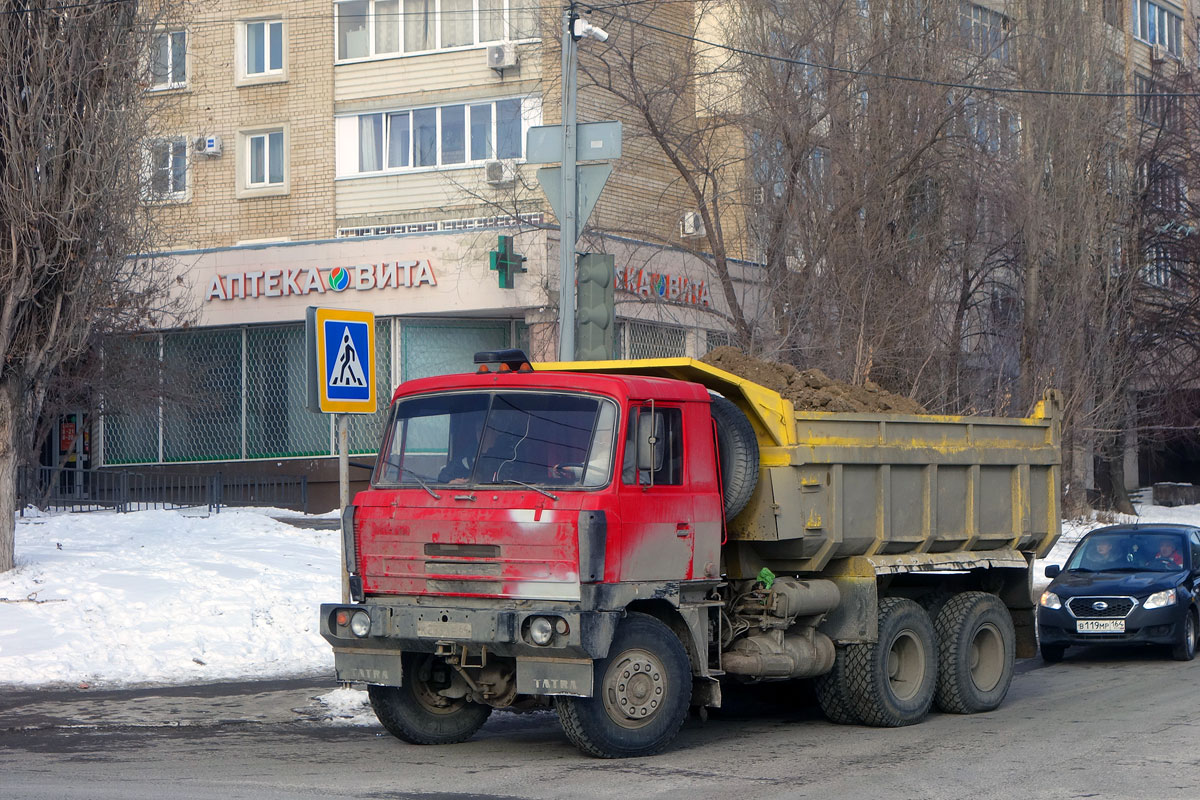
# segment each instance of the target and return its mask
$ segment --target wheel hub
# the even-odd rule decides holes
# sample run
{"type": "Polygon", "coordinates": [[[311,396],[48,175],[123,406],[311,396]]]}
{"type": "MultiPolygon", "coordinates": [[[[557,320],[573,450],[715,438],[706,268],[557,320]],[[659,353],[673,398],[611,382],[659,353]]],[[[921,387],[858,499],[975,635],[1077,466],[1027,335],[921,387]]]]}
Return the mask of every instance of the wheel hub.
{"type": "Polygon", "coordinates": [[[984,623],[975,633],[969,645],[969,667],[971,679],[976,687],[981,691],[987,692],[993,690],[999,683],[1004,674],[1004,650],[1003,639],[997,627],[990,623],[984,623]]]}
{"type": "Polygon", "coordinates": [[[635,650],[622,653],[610,667],[606,674],[602,688],[605,706],[613,720],[626,727],[639,727],[648,723],[662,706],[666,690],[664,670],[657,657],[645,651],[635,650]]]}
{"type": "Polygon", "coordinates": [[[920,691],[925,671],[925,650],[920,640],[912,631],[904,630],[895,637],[889,650],[886,666],[889,683],[896,697],[905,701],[911,699],[920,691]]]}

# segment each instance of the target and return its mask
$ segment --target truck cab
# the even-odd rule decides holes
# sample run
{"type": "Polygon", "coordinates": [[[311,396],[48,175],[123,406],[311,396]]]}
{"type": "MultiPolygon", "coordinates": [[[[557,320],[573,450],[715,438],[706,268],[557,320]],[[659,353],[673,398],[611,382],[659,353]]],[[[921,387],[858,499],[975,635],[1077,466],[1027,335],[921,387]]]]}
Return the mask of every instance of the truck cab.
{"type": "MultiPolygon", "coordinates": [[[[431,738],[424,712],[444,723],[457,710],[470,709],[470,721],[449,735],[452,741],[473,726],[483,710],[549,695],[591,698],[595,692],[593,664],[608,654],[622,618],[639,608],[701,604],[719,580],[723,516],[709,391],[697,384],[657,377],[533,371],[521,356],[483,353],[479,372],[409,381],[396,391],[370,488],[358,494],[342,519],[351,603],[322,605],[321,634],[333,644],[338,680],[368,682],[376,709],[397,703],[396,696],[415,701],[415,719],[396,723],[393,733],[413,742],[431,738]],[[419,680],[426,688],[410,697],[411,685],[419,680]]],[[[691,697],[690,673],[706,674],[706,657],[686,655],[680,642],[676,700],[685,708],[691,697]]],[[[626,705],[659,707],[664,689],[661,664],[657,679],[647,671],[646,704],[625,696],[626,705]]],[[[406,713],[390,707],[380,719],[396,719],[406,713]]],[[[691,625],[708,624],[693,612],[691,625]]]]}

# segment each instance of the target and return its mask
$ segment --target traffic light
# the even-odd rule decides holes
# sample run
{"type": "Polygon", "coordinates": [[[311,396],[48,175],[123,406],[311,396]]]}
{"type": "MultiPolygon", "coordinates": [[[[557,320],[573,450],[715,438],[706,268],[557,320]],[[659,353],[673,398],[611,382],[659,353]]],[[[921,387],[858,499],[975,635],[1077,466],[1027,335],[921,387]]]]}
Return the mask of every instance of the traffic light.
{"type": "Polygon", "coordinates": [[[614,270],[615,258],[612,254],[581,254],[577,261],[578,299],[576,317],[576,360],[608,360],[614,357],[615,312],[614,307],[614,270]]]}
{"type": "Polygon", "coordinates": [[[515,253],[512,248],[513,241],[511,236],[500,235],[498,243],[498,249],[490,252],[490,269],[498,272],[499,288],[506,289],[513,289],[515,273],[527,271],[523,264],[526,259],[523,255],[515,253]]]}

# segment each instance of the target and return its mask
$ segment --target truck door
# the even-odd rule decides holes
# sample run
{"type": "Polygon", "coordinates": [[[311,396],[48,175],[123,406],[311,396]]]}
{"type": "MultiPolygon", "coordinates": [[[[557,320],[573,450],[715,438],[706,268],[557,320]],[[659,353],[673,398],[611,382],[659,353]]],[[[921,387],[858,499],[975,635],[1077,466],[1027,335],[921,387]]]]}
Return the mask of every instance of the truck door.
{"type": "Polygon", "coordinates": [[[687,579],[691,577],[694,539],[693,498],[687,478],[688,462],[685,444],[682,409],[678,406],[648,404],[631,406],[627,424],[621,475],[622,554],[619,581],[687,579]]]}

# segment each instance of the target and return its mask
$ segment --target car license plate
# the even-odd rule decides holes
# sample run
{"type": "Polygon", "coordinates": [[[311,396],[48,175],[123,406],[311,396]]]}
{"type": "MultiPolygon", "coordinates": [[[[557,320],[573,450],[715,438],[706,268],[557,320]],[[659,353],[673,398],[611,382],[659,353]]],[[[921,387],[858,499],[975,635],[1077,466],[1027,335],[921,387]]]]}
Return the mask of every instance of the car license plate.
{"type": "Polygon", "coordinates": [[[1077,633],[1125,633],[1125,621],[1122,619],[1104,620],[1077,620],[1077,633]]]}

